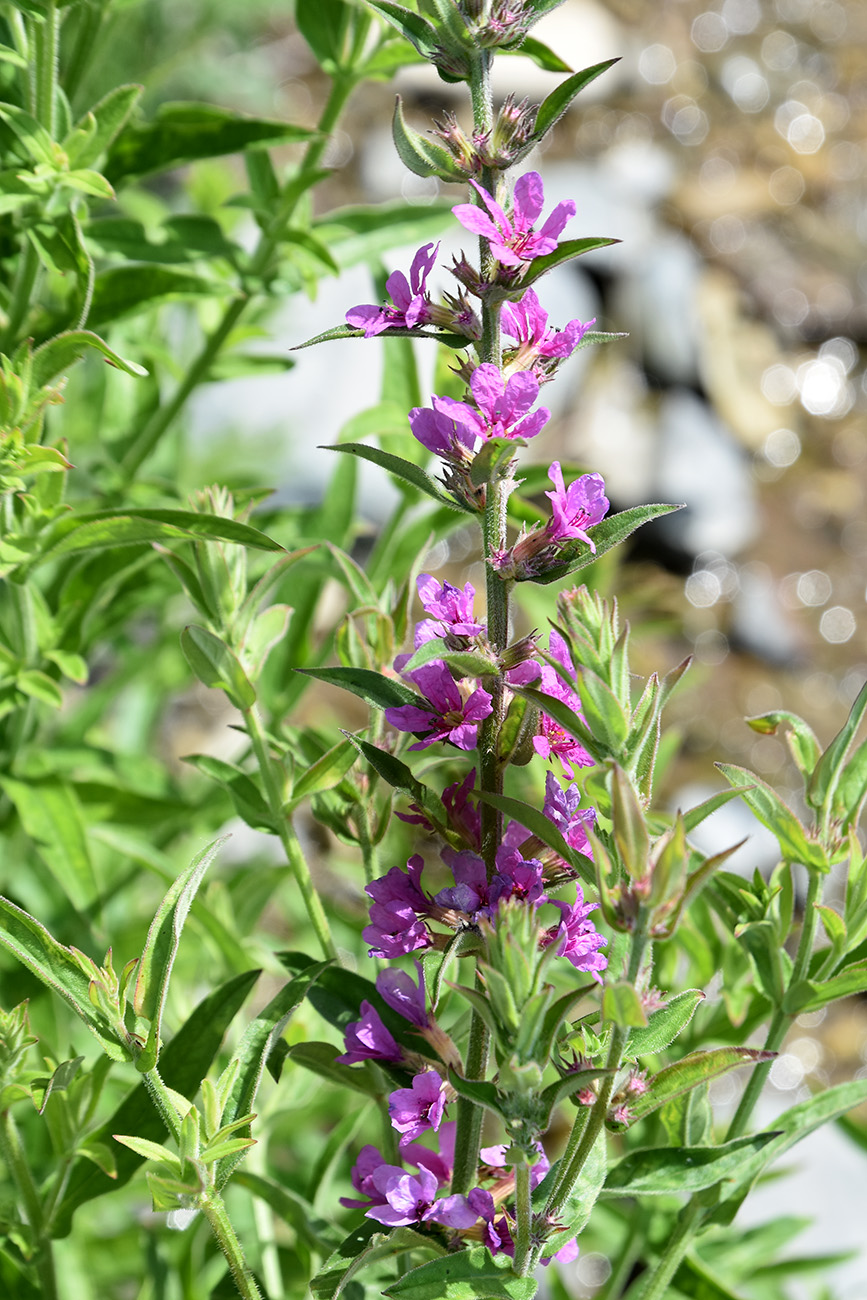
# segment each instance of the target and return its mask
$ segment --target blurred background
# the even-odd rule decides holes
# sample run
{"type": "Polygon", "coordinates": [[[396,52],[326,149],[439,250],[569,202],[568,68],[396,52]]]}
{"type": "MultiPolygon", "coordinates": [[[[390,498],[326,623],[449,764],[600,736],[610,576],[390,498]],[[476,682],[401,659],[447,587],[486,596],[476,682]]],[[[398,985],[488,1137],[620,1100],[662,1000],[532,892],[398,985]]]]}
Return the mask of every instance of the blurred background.
{"type": "MultiPolygon", "coordinates": [[[[533,31],[575,70],[620,54],[621,61],[583,93],[541,152],[523,164],[542,173],[549,205],[571,196],[579,207],[568,236],[611,235],[623,242],[546,277],[540,296],[555,325],[596,316],[598,329],[628,332],[628,339],[577,354],[543,396],[554,417],[532,455],[602,472],[616,509],[651,500],[687,502],[687,509],[642,531],[631,553],[595,573],[637,627],[637,672],[665,671],[691,652],[697,662],[670,715],[683,745],[665,780],[670,805],[694,803],[722,785],[711,765],[719,759],[748,765],[797,806],[798,784],[782,736],[756,736],[742,718],[783,707],[804,716],[827,745],[867,677],[867,374],[864,347],[867,336],[867,6],[857,0],[568,0],[533,31]]],[[[287,504],[317,500],[334,465],[313,443],[335,443],[349,418],[378,401],[382,344],[332,343],[300,354],[291,373],[227,381],[200,389],[179,432],[190,488],[215,478],[237,485],[273,484],[287,504]]],[[[138,78],[142,49],[154,71],[145,107],[188,96],[312,126],[328,89],[293,21],[291,4],[225,0],[149,0],[123,13],[105,87],[138,78]]],[[[441,265],[461,248],[461,231],[436,215],[441,200],[462,201],[461,190],[407,174],[390,143],[394,87],[383,80],[358,91],[326,157],[334,174],[316,190],[318,210],[401,198],[431,212],[431,239],[442,235],[441,265]]],[[[757,1196],[754,1214],[815,1209],[818,1167],[823,1215],[813,1246],[852,1246],[864,1221],[851,1197],[858,1157],[835,1130],[803,1144],[804,1175],[757,1196]]],[[[803,1017],[771,1076],[782,1106],[802,1090],[867,1071],[867,1015],[851,999],[827,1016],[803,1017]]],[[[347,307],[376,299],[369,268],[359,266],[274,310],[270,346],[287,349],[341,321],[347,307]]],[[[240,160],[220,160],[181,171],[153,198],[183,212],[185,203],[254,230],[246,213],[222,205],[242,185],[240,160]]],[[[448,109],[466,121],[464,93],[419,64],[396,78],[408,118],[421,131],[448,109]]],[[[736,802],[706,823],[715,849],[750,834],[739,868],[772,867],[777,849],[736,802]]],[[[510,56],[499,61],[496,90],[539,101],[563,76],[510,56]]],[[[427,557],[427,568],[477,576],[472,533],[457,532],[427,557]]],[[[361,548],[393,504],[389,486],[366,465],[361,548]]],[[[844,1266],[832,1294],[857,1298],[867,1293],[864,1258],[844,1266]]],[[[406,267],[415,245],[383,251],[385,268],[406,267]]],[[[527,594],[527,626],[544,626],[543,606],[527,594]]],[[[419,360],[430,383],[434,349],[419,344],[419,360]]],[[[177,308],[177,349],[184,351],[185,308],[177,308]]]]}

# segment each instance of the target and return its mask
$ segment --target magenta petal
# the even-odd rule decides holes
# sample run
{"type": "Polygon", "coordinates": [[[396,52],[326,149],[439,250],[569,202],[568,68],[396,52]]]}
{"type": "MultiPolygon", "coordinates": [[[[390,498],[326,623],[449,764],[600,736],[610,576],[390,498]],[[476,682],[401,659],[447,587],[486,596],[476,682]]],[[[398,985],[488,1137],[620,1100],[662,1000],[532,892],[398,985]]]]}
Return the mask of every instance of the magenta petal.
{"type": "Polygon", "coordinates": [[[499,238],[490,238],[490,245],[491,253],[501,265],[513,268],[521,268],[524,264],[524,260],[518,255],[505,243],[499,238]]]}
{"type": "Polygon", "coordinates": [[[400,311],[405,311],[412,300],[412,294],[409,282],[403,272],[398,270],[392,273],[386,281],[386,289],[394,304],[400,311]]]}
{"type": "Polygon", "coordinates": [[[469,1204],[466,1197],[459,1195],[452,1195],[437,1201],[423,1216],[425,1220],[438,1222],[456,1229],[467,1229],[473,1226],[479,1217],[469,1204]]]}
{"type": "Polygon", "coordinates": [[[387,1205],[385,1206],[376,1206],[366,1211],[366,1216],[388,1226],[408,1226],[416,1222],[414,1214],[401,1210],[397,1210],[387,1205]]]}
{"type": "Polygon", "coordinates": [[[556,240],[562,232],[566,225],[575,215],[577,210],[574,201],[568,200],[557,204],[537,234],[541,237],[556,240]]]}
{"type": "Polygon", "coordinates": [[[530,172],[519,177],[515,184],[513,218],[516,228],[522,232],[529,230],[541,214],[544,201],[543,185],[541,177],[538,172],[530,172]]]}
{"type": "Polygon", "coordinates": [[[434,265],[440,247],[439,242],[435,244],[431,242],[421,247],[416,253],[413,259],[410,270],[410,282],[414,293],[419,294],[423,292],[426,280],[434,265]]]}
{"type": "Polygon", "coordinates": [[[492,711],[492,696],[482,688],[477,688],[470,696],[465,704],[463,712],[465,721],[479,721],[490,715],[492,711]]]}
{"type": "Polygon", "coordinates": [[[502,375],[498,367],[490,363],[482,363],[473,372],[470,383],[473,395],[480,409],[491,422],[497,402],[501,399],[504,393],[504,384],[502,375]]]}
{"type": "Polygon", "coordinates": [[[388,327],[390,323],[388,316],[384,310],[373,305],[361,305],[350,309],[345,314],[346,321],[351,327],[364,329],[366,337],[372,337],[388,327]]]}
{"type": "Polygon", "coordinates": [[[506,403],[511,421],[526,414],[530,409],[538,396],[539,386],[537,379],[530,370],[513,374],[506,384],[505,393],[506,403]]]}
{"type": "Polygon", "coordinates": [[[512,233],[512,226],[506,214],[494,197],[475,180],[471,179],[471,183],[481,197],[491,216],[503,235],[507,237],[512,233]]]}
{"type": "Polygon", "coordinates": [[[397,729],[410,732],[427,731],[436,725],[437,718],[431,711],[422,709],[412,705],[389,707],[385,711],[386,720],[397,729]]]}
{"type": "Polygon", "coordinates": [[[541,408],[524,418],[510,430],[510,436],[527,439],[537,436],[550,418],[550,411],[546,408],[541,408]]]}
{"type": "Polygon", "coordinates": [[[452,212],[460,223],[467,230],[490,240],[500,238],[500,233],[490,216],[474,204],[461,204],[452,208],[452,212]]]}

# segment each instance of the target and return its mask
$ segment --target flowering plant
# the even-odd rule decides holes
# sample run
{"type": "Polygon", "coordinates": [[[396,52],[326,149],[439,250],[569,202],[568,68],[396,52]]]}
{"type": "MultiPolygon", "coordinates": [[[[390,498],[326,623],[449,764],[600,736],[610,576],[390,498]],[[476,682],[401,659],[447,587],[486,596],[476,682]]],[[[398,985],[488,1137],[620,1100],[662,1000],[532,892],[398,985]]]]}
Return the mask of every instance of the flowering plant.
{"type": "Polygon", "coordinates": [[[581,211],[571,199],[546,214],[542,177],[522,161],[610,61],[568,76],[537,108],[508,99],[495,119],[490,71],[497,51],[539,48],[529,29],[557,0],[420,0],[414,10],[388,0],[296,0],[296,23],[332,87],[317,131],[182,105],[145,124],[130,118],[141,87],[120,86],[72,120],[104,6],[34,0],[3,19],[10,100],[0,104],[4,235],[16,264],[3,300],[0,661],[1,827],[11,863],[0,902],[0,942],[32,1000],[0,1013],[1,1278],[12,1296],[72,1300],[55,1251],[100,1195],[151,1196],[139,1268],[105,1289],[120,1296],[147,1271],[154,1285],[256,1298],[374,1292],[409,1300],[532,1300],[544,1265],[565,1269],[602,1238],[613,1264],[606,1299],[661,1300],[670,1293],[730,1300],[748,1283],[735,1215],[756,1180],[803,1136],[866,1101],[861,1078],[805,1096],[766,1126],[755,1104],[793,1020],[866,989],[867,867],[857,828],[867,789],[867,747],[856,743],[867,687],[826,749],[799,717],[779,710],[750,720],[757,732],[786,731],[802,784],[802,815],[746,768],[719,765],[729,787],[689,810],[667,811],[659,794],[664,709],[689,663],[639,681],[616,600],[601,598],[602,558],[673,504],[612,511],[602,475],[524,454],[547,443],[550,415],[538,395],[573,351],[611,341],[588,320],[548,326],[544,276],[612,239],[562,236],[581,211]],[[428,140],[394,113],[396,151],[415,175],[469,183],[469,200],[426,218],[399,210],[421,243],[408,265],[385,279],[382,304],[347,305],[344,322],[309,342],[400,349],[401,443],[344,441],[326,501],[302,515],[213,487],[180,504],[169,473],[135,481],[198,384],[215,373],[251,304],[339,268],[336,254],[377,259],[381,234],[355,211],[319,225],[305,196],[321,180],[324,143],[354,87],[420,57],[470,93],[472,132],[448,117],[428,140]],[[261,236],[253,253],[203,214],[167,216],[155,240],[139,222],[89,212],[123,190],[129,211],[142,211],[139,177],[246,146],[251,191],[231,206],[254,213],[261,236]],[[221,696],[240,746],[233,757],[187,754],[188,776],[137,753],[136,736],[161,734],[137,689],[155,673],[165,704],[182,674],[221,696]],[[108,439],[70,449],[57,407],[64,373],[89,350],[146,390],[108,439]],[[715,811],[740,796],[777,840],[780,861],[768,880],[724,870],[737,845],[706,854],[694,834],[715,811]],[[148,341],[154,298],[208,295],[199,352],[179,382],[172,350],[148,341]],[[355,548],[354,469],[361,458],[391,474],[401,499],[370,554],[355,548]],[[421,571],[429,543],[471,525],[484,585],[421,571]],[[243,848],[211,887],[201,887],[230,820],[276,843],[278,859],[243,848]],[[451,223],[479,240],[450,267],[458,288],[433,301],[439,235],[451,223]],[[589,584],[559,591],[546,635],[523,619],[521,597],[583,572],[589,584]],[[726,1125],[714,1111],[708,1085],[740,1070],[748,1080],[726,1125]],[[440,349],[434,394],[424,401],[414,363],[413,343],[440,349]],[[264,968],[275,985],[242,1030],[222,1041],[264,968]],[[324,689],[348,703],[342,733],[307,706],[324,689]],[[304,160],[281,180],[265,147],[303,141],[304,160]],[[322,577],[339,582],[345,603],[332,622],[322,577]],[[335,849],[327,871],[310,869],[317,836],[335,849]],[[192,1008],[179,988],[201,990],[211,961],[221,972],[192,1008]],[[210,281],[174,263],[211,255],[210,281]],[[144,869],[160,879],[162,895],[134,894],[144,869]],[[847,882],[834,907],[822,893],[833,872],[847,882]],[[177,870],[189,837],[213,841],[177,870]]]}

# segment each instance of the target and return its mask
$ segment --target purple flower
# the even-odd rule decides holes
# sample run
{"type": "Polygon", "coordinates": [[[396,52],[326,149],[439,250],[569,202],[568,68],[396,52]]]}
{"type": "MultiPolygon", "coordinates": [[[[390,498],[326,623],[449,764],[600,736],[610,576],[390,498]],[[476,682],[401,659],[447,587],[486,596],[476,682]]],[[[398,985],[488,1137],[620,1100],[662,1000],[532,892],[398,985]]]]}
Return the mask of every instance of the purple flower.
{"type": "Polygon", "coordinates": [[[551,542],[563,542],[577,537],[585,542],[595,555],[596,546],[585,530],[601,521],[609,507],[609,502],[604,493],[604,480],[597,474],[583,475],[565,488],[560,463],[555,461],[550,465],[549,476],[555,487],[555,492],[545,492],[552,504],[552,519],[545,530],[551,542]]]}
{"type": "Polygon", "coordinates": [[[420,1029],[426,1028],[430,1022],[426,1007],[424,972],[421,962],[415,960],[415,965],[418,977],[418,984],[404,971],[391,969],[381,972],[376,979],[376,988],[388,1006],[420,1029]]]}
{"type": "Polygon", "coordinates": [[[503,332],[517,341],[523,355],[529,354],[561,360],[570,356],[587,331],[596,323],[595,318],[585,323],[576,319],[569,322],[563,330],[559,332],[548,326],[548,314],[544,311],[534,290],[529,287],[518,303],[504,302],[501,311],[501,323],[503,332]]]}
{"type": "Polygon", "coordinates": [[[501,902],[513,899],[531,904],[544,901],[542,876],[543,870],[541,862],[535,859],[524,860],[517,850],[511,850],[501,845],[497,852],[496,859],[497,871],[490,883],[489,897],[492,910],[501,902]]]}
{"type": "Polygon", "coordinates": [[[429,1170],[422,1168],[417,1177],[408,1174],[398,1167],[382,1165],[373,1176],[375,1188],[385,1199],[385,1204],[376,1205],[367,1211],[367,1216],[389,1226],[404,1226],[420,1222],[435,1221],[454,1228],[467,1228],[472,1226],[478,1217],[463,1196],[448,1196],[436,1202],[437,1178],[429,1170]]]}
{"type": "MultiPolygon", "coordinates": [[[[497,1176],[500,1170],[506,1171],[505,1154],[508,1148],[506,1144],[498,1144],[480,1149],[480,1161],[487,1166],[492,1176],[497,1176]]],[[[535,1189],[546,1175],[550,1167],[550,1163],[541,1143],[537,1142],[536,1147],[538,1154],[538,1161],[531,1167],[530,1178],[531,1188],[535,1189]]],[[[514,1181],[513,1175],[508,1176],[514,1181]]]]}
{"type": "Polygon", "coordinates": [[[430,304],[426,289],[426,282],[437,256],[439,244],[428,243],[417,251],[412,261],[409,279],[400,271],[393,272],[386,282],[386,287],[395,307],[367,305],[357,306],[346,312],[346,320],[349,325],[363,329],[365,337],[373,337],[392,325],[411,328],[425,324],[431,319],[430,304]]]}
{"type": "Polygon", "coordinates": [[[399,1143],[400,1156],[405,1162],[427,1169],[435,1175],[440,1186],[444,1186],[451,1181],[454,1166],[456,1126],[455,1121],[444,1121],[437,1132],[438,1150],[434,1150],[417,1142],[411,1142],[402,1137],[399,1143]]]}
{"type": "Polygon", "coordinates": [[[532,227],[541,215],[544,203],[543,183],[539,173],[529,172],[518,178],[515,184],[511,209],[508,215],[487,191],[475,181],[471,180],[488,212],[474,204],[459,204],[451,210],[464,228],[488,240],[492,254],[502,266],[520,270],[532,259],[552,253],[557,247],[559,237],[569,220],[575,215],[577,205],[571,200],[558,204],[537,233],[532,227]]]}
{"type": "MultiPolygon", "coordinates": [[[[562,727],[548,714],[540,713],[540,734],[533,738],[533,748],[544,760],[556,755],[568,776],[574,777],[574,767],[592,766],[594,761],[581,744],[562,727]]],[[[570,688],[556,670],[550,664],[543,664],[541,671],[541,679],[538,688],[544,693],[563,702],[579,716],[583,718],[580,698],[576,691],[570,688]]],[[[552,630],[549,639],[549,652],[572,676],[575,672],[567,644],[559,632],[552,630]]]]}
{"type": "Polygon", "coordinates": [[[543,407],[533,413],[530,409],[538,397],[539,383],[532,371],[515,372],[506,382],[497,366],[484,362],[471,373],[470,386],[475,406],[451,398],[433,396],[432,408],[413,408],[408,415],[413,435],[436,455],[455,461],[468,461],[483,443],[493,437],[529,439],[537,435],[550,417],[550,411],[543,407]]]}
{"type": "Polygon", "coordinates": [[[406,870],[398,867],[391,868],[385,875],[374,880],[364,889],[376,904],[388,905],[394,902],[425,914],[430,900],[421,887],[421,875],[424,865],[423,857],[415,853],[408,859],[406,870]]]}
{"type": "Polygon", "coordinates": [[[374,903],[370,910],[370,923],[362,932],[363,938],[370,946],[369,955],[390,960],[431,946],[431,937],[426,925],[410,907],[393,902],[384,905],[374,903]]]}
{"type": "Polygon", "coordinates": [[[491,696],[480,686],[464,700],[446,664],[440,660],[433,660],[409,675],[429,704],[429,708],[410,705],[387,708],[385,714],[387,721],[399,730],[426,734],[409,749],[415,750],[423,749],[438,741],[450,741],[460,749],[471,750],[477,745],[478,723],[492,712],[491,696]]]}
{"type": "Polygon", "coordinates": [[[462,782],[457,782],[449,786],[443,791],[442,800],[448,814],[450,823],[454,829],[460,832],[465,841],[478,850],[481,846],[481,815],[477,805],[470,803],[468,796],[475,784],[476,770],[473,767],[462,782]]]}
{"type": "Polygon", "coordinates": [[[478,447],[478,434],[474,426],[463,418],[463,412],[469,408],[451,398],[432,396],[432,408],[414,408],[409,411],[408,417],[412,433],[419,442],[435,454],[445,459],[460,463],[470,461],[478,447]],[[460,408],[461,419],[456,418],[454,408],[460,408]]]}
{"type": "Polygon", "coordinates": [[[361,1149],[351,1173],[351,1180],[354,1188],[366,1199],[362,1200],[340,1197],[340,1203],[347,1208],[368,1208],[371,1204],[381,1205],[386,1203],[384,1195],[377,1190],[373,1181],[373,1174],[387,1162],[377,1148],[371,1145],[366,1145],[361,1149]]]}
{"type": "Polygon", "coordinates": [[[546,774],[546,787],[543,813],[561,833],[569,846],[576,851],[584,854],[592,859],[592,850],[588,842],[586,830],[596,822],[596,810],[591,808],[580,809],[580,792],[574,783],[564,789],[551,771],[546,774]]]}
{"type": "Polygon", "coordinates": [[[463,912],[472,917],[488,907],[489,901],[489,891],[486,866],[482,858],[470,851],[457,851],[447,848],[440,854],[451,870],[456,884],[443,889],[435,895],[435,901],[439,906],[463,912]]]}
{"type": "Polygon", "coordinates": [[[360,1008],[362,1013],[361,1019],[346,1026],[345,1037],[346,1053],[336,1058],[339,1063],[351,1064],[368,1059],[391,1061],[401,1061],[403,1056],[402,1050],[384,1024],[375,1008],[367,1001],[363,1001],[360,1008]]]}
{"type": "Polygon", "coordinates": [[[417,578],[418,595],[424,608],[431,618],[416,627],[416,639],[421,628],[433,627],[432,636],[425,635],[422,643],[433,637],[442,637],[449,634],[471,638],[485,632],[485,625],[475,620],[474,609],[475,588],[468,581],[462,590],[446,581],[440,584],[431,575],[423,574],[417,578]]]}
{"type": "Polygon", "coordinates": [[[511,1257],[514,1253],[514,1244],[507,1215],[503,1214],[497,1220],[495,1204],[491,1192],[481,1188],[475,1188],[470,1191],[467,1197],[468,1204],[483,1224],[482,1235],[482,1242],[494,1254],[503,1253],[511,1257]]]}
{"type": "Polygon", "coordinates": [[[578,885],[576,903],[572,905],[552,900],[554,906],[560,910],[561,918],[558,925],[550,928],[542,938],[542,947],[546,948],[552,944],[559,944],[558,955],[563,956],[579,971],[590,973],[599,982],[599,972],[606,969],[608,964],[606,956],[598,950],[607,944],[607,939],[597,932],[588,914],[597,907],[595,903],[585,903],[582,891],[578,885]]]}
{"type": "Polygon", "coordinates": [[[392,1126],[410,1140],[418,1137],[429,1128],[436,1130],[443,1119],[446,1101],[441,1079],[437,1071],[429,1070],[413,1078],[411,1088],[394,1090],[389,1096],[389,1110],[392,1126]]]}

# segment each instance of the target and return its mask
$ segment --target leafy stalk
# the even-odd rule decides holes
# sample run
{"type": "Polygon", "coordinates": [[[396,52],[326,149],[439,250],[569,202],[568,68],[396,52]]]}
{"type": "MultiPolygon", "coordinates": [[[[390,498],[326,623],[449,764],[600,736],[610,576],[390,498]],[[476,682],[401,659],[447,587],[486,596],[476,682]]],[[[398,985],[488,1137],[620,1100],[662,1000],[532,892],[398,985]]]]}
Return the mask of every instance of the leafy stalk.
{"type": "Polygon", "coordinates": [[[266,737],[257,710],[253,706],[243,711],[245,726],[262,778],[266,800],[275,823],[280,827],[279,833],[290,868],[301,892],[307,913],[326,958],[337,959],[337,952],[322,903],[314,884],[302,849],[290,819],[283,810],[283,798],[268,748],[266,737]]]}

